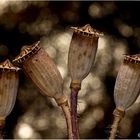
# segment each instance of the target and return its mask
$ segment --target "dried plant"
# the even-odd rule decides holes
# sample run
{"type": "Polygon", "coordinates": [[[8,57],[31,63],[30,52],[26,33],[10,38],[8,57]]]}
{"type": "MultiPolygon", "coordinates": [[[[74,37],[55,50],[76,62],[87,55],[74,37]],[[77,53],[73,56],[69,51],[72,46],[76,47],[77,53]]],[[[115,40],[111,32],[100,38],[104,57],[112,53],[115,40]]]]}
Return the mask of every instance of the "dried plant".
{"type": "Polygon", "coordinates": [[[88,24],[83,27],[72,27],[72,28],[74,31],[71,42],[69,50],[68,61],[68,68],[70,73],[71,79],[71,86],[70,84],[71,92],[71,114],[72,128],[74,137],[72,138],[77,139],[79,138],[79,137],[77,121],[77,100],[78,92],[81,88],[81,83],[82,81],[89,73],[95,58],[96,53],[98,44],[98,41],[99,37],[103,35],[102,33],[94,29],[88,24]]]}
{"type": "MultiPolygon", "coordinates": [[[[18,74],[19,68],[14,66],[13,65],[8,59],[4,61],[5,62],[0,63],[0,128],[1,130],[4,126],[6,117],[9,115],[13,108],[15,103],[17,94],[19,79],[18,74]]],[[[2,139],[2,136],[1,137],[2,139]]]]}
{"type": "Polygon", "coordinates": [[[72,130],[71,123],[70,112],[67,98],[63,93],[63,80],[56,66],[53,61],[45,51],[39,45],[40,42],[38,42],[34,44],[29,46],[24,46],[21,51],[21,53],[17,56],[13,62],[16,62],[22,64],[22,68],[25,73],[30,77],[35,85],[40,89],[41,93],[42,93],[50,97],[54,98],[59,106],[61,106],[62,109],[65,115],[67,124],[68,131],[68,135],[71,140],[72,136],[72,130]]]}
{"type": "Polygon", "coordinates": [[[123,64],[122,64],[118,73],[117,79],[116,80],[114,92],[114,96],[116,107],[116,108],[113,113],[114,117],[114,121],[112,127],[112,129],[110,133],[110,139],[114,139],[116,134],[116,133],[119,123],[123,117],[126,110],[127,109],[134,103],[138,96],[140,92],[140,54],[135,54],[137,55],[126,55],[124,58],[123,64]]]}

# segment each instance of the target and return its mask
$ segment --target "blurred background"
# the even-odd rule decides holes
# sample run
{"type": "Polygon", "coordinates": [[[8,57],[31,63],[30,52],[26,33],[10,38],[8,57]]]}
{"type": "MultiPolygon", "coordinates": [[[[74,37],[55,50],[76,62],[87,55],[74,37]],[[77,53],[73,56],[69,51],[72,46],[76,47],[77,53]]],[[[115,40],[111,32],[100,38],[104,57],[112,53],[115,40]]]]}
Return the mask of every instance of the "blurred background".
{"type": "MultiPolygon", "coordinates": [[[[140,50],[140,23],[139,19],[140,7],[140,2],[120,2],[79,1],[19,1],[0,0],[0,60],[1,62],[7,58],[11,60],[20,53],[20,50],[23,45],[29,45],[39,40],[40,40],[42,46],[55,62],[64,80],[64,92],[69,98],[70,92],[69,86],[71,81],[68,71],[67,65],[68,51],[72,35],[71,26],[84,26],[85,24],[89,24],[94,28],[104,32],[104,37],[99,39],[98,49],[95,62],[91,70],[91,72],[83,82],[78,101],[78,119],[81,138],[104,139],[108,138],[113,117],[112,113],[115,107],[113,96],[113,93],[115,81],[120,65],[123,59],[123,54],[137,54],[140,50]]],[[[7,117],[6,124],[4,131],[5,138],[28,139],[38,138],[43,139],[67,138],[65,120],[61,108],[57,106],[53,99],[43,96],[27,77],[21,71],[20,76],[20,82],[18,94],[15,106],[11,114],[7,117]]],[[[140,97],[138,97],[137,101],[127,110],[124,118],[121,122],[118,134],[118,138],[139,138],[140,134],[140,97]]]]}

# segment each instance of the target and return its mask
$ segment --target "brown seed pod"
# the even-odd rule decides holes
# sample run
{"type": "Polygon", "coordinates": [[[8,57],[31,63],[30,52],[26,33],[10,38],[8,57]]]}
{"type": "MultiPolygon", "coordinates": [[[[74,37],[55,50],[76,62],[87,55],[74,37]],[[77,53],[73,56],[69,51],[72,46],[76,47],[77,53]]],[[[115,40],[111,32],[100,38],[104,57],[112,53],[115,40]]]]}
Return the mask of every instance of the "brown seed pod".
{"type": "Polygon", "coordinates": [[[73,27],[71,28],[75,30],[74,31],[70,45],[68,59],[68,67],[72,80],[71,86],[73,87],[80,88],[80,84],[83,79],[88,75],[95,58],[98,42],[98,38],[104,34],[94,29],[88,24],[83,27],[79,28],[77,27],[73,27]],[[78,86],[77,84],[78,82],[78,86]]]}
{"type": "Polygon", "coordinates": [[[67,98],[63,93],[63,80],[56,66],[53,61],[45,51],[39,45],[40,42],[38,42],[30,46],[24,46],[21,51],[21,53],[12,61],[15,62],[22,64],[23,71],[31,78],[35,85],[39,88],[42,93],[50,97],[54,98],[59,106],[61,106],[62,109],[65,115],[66,120],[67,124],[69,138],[71,139],[72,137],[71,121],[70,116],[70,112],[67,98]]]}
{"type": "Polygon", "coordinates": [[[115,138],[118,127],[119,124],[121,120],[124,116],[125,111],[135,102],[140,92],[140,54],[135,54],[137,55],[125,55],[123,63],[121,66],[119,71],[117,77],[114,90],[114,96],[116,107],[116,108],[113,113],[114,117],[114,119],[111,132],[110,133],[110,138],[108,139],[113,139],[115,138]]]}
{"type": "Polygon", "coordinates": [[[63,80],[56,66],[53,61],[45,51],[39,46],[39,42],[36,43],[30,46],[24,46],[24,48],[22,49],[20,54],[15,58],[13,62],[16,62],[21,63],[24,71],[32,80],[35,84],[40,90],[41,92],[50,97],[55,98],[57,103],[60,104],[66,100],[62,90],[63,88],[63,80]],[[64,101],[62,101],[62,96],[63,98],[64,101]]]}
{"type": "Polygon", "coordinates": [[[98,41],[99,37],[103,35],[104,34],[94,29],[88,24],[83,27],[72,27],[72,28],[74,31],[70,45],[68,57],[68,67],[72,81],[71,79],[71,86],[70,84],[71,92],[71,118],[73,133],[73,138],[75,139],[79,139],[79,132],[77,122],[77,100],[78,92],[81,88],[81,83],[84,78],[89,74],[91,67],[94,61],[97,49],[98,41]]]}
{"type": "Polygon", "coordinates": [[[140,91],[140,54],[136,54],[138,55],[127,55],[124,57],[124,61],[119,70],[115,85],[114,93],[114,97],[116,105],[117,108],[123,111],[124,111],[128,108],[134,103],[138,96],[140,91]]]}
{"type": "Polygon", "coordinates": [[[14,66],[13,65],[8,59],[4,61],[5,62],[0,63],[0,126],[1,128],[4,124],[4,121],[5,119],[9,114],[12,110],[14,106],[16,99],[18,86],[19,80],[18,74],[19,68],[14,66]]]}

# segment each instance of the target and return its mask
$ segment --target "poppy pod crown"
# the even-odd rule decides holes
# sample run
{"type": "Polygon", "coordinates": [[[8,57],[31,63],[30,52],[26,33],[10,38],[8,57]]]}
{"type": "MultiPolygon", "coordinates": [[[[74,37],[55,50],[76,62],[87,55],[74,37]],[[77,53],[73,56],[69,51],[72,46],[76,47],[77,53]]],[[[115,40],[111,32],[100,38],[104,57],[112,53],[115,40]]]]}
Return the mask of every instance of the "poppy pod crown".
{"type": "Polygon", "coordinates": [[[21,50],[21,52],[13,61],[13,62],[22,63],[23,62],[35,54],[41,49],[39,45],[40,43],[40,41],[39,41],[35,43],[30,46],[23,46],[21,50]]]}
{"type": "Polygon", "coordinates": [[[114,93],[114,97],[116,105],[117,108],[123,111],[124,111],[134,103],[138,96],[140,91],[140,54],[135,54],[137,55],[125,55],[123,63],[120,68],[118,73],[115,85],[114,93]]]}
{"type": "Polygon", "coordinates": [[[5,62],[0,63],[0,71],[4,72],[5,71],[19,71],[21,69],[17,67],[15,67],[8,59],[4,61],[5,62]]]}
{"type": "Polygon", "coordinates": [[[17,92],[19,80],[18,77],[18,71],[21,69],[17,67],[15,67],[8,59],[4,61],[5,62],[0,63],[0,127],[3,124],[2,119],[4,122],[4,120],[9,114],[12,110],[15,103],[17,92]]]}
{"type": "Polygon", "coordinates": [[[89,25],[91,24],[86,24],[85,26],[81,27],[71,27],[71,29],[73,29],[75,33],[81,34],[81,35],[89,37],[98,37],[103,36],[103,33],[95,29],[94,29],[89,25]]]}
{"type": "Polygon", "coordinates": [[[63,94],[63,80],[61,76],[59,71],[58,71],[57,67],[53,61],[49,56],[46,51],[39,46],[41,42],[37,42],[32,45],[23,47],[19,55],[15,58],[14,62],[16,62],[20,64],[22,64],[23,71],[31,78],[35,85],[39,88],[41,92],[48,96],[55,98],[58,104],[61,104],[62,99],[64,100],[66,99],[63,94]]]}
{"type": "Polygon", "coordinates": [[[80,89],[81,83],[81,82],[89,73],[95,58],[96,53],[98,44],[98,38],[104,34],[94,29],[88,24],[82,27],[70,27],[74,30],[70,45],[68,59],[68,66],[70,74],[72,79],[71,86],[72,87],[76,89],[80,89]]]}
{"type": "Polygon", "coordinates": [[[124,63],[125,62],[128,63],[126,62],[131,63],[140,63],[140,54],[135,54],[137,55],[125,55],[124,59],[124,63]]]}

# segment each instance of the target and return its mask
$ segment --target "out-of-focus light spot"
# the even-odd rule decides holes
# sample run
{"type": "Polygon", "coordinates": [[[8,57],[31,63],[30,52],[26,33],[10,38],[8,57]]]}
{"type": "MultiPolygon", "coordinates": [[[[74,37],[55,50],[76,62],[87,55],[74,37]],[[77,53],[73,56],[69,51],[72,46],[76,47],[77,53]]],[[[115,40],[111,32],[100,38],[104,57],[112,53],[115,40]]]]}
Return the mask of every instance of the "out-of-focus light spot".
{"type": "Polygon", "coordinates": [[[78,114],[80,114],[84,112],[87,106],[86,102],[83,100],[78,100],[78,104],[77,111],[78,109],[78,114]]]}
{"type": "Polygon", "coordinates": [[[91,82],[90,83],[91,88],[95,90],[101,87],[101,79],[100,81],[99,77],[95,76],[94,78],[93,76],[93,81],[91,82]]]}
{"type": "Polygon", "coordinates": [[[65,119],[63,115],[63,117],[61,116],[57,116],[56,121],[55,121],[57,126],[61,129],[66,129],[65,119]]]}
{"type": "Polygon", "coordinates": [[[0,2],[0,6],[3,6],[9,4],[9,1],[11,0],[1,0],[0,2]]]}
{"type": "Polygon", "coordinates": [[[38,24],[40,32],[42,32],[42,34],[45,34],[51,30],[53,24],[51,20],[46,20],[42,21],[39,25],[38,24]]]}
{"type": "Polygon", "coordinates": [[[82,87],[82,89],[79,94],[79,98],[80,97],[86,96],[85,95],[88,91],[89,87],[91,92],[93,91],[91,90],[98,90],[96,89],[100,88],[101,84],[101,82],[99,78],[99,77],[94,76],[94,78],[91,73],[83,80],[82,87]]]}
{"type": "Polygon", "coordinates": [[[95,90],[99,88],[100,88],[101,84],[101,82],[99,78],[100,77],[95,76],[93,77],[91,73],[86,77],[86,78],[83,83],[85,83],[89,84],[91,88],[95,90]]]}
{"type": "Polygon", "coordinates": [[[45,49],[51,58],[55,58],[56,54],[56,49],[54,47],[50,46],[51,47],[48,47],[45,49]]]}
{"type": "Polygon", "coordinates": [[[101,4],[95,2],[89,6],[88,11],[90,16],[94,18],[101,18],[108,15],[112,13],[116,10],[116,6],[115,6],[114,2],[106,2],[101,5],[101,4]]]}
{"type": "Polygon", "coordinates": [[[1,15],[6,11],[9,4],[10,3],[9,0],[0,0],[0,15],[1,15]]]}
{"type": "Polygon", "coordinates": [[[133,31],[132,27],[129,26],[125,24],[123,24],[119,26],[119,30],[122,35],[126,37],[128,37],[132,36],[133,32],[133,31]]]}
{"type": "Polygon", "coordinates": [[[29,113],[26,113],[24,117],[23,115],[23,121],[28,124],[28,123],[32,123],[34,120],[33,115],[30,111],[29,113]]]}
{"type": "Polygon", "coordinates": [[[23,123],[21,124],[20,125],[18,130],[18,134],[20,138],[31,138],[33,134],[33,130],[30,125],[23,123]]]}
{"type": "Polygon", "coordinates": [[[41,118],[37,120],[36,123],[37,130],[40,130],[38,131],[48,129],[49,123],[50,122],[46,121],[46,118],[41,119],[43,118],[41,118]]]}
{"type": "Polygon", "coordinates": [[[88,113],[83,119],[83,121],[78,125],[80,125],[79,128],[81,133],[84,134],[93,128],[95,128],[97,123],[92,117],[90,113],[88,113]],[[85,132],[85,130],[86,130],[86,131],[85,132]]]}
{"type": "Polygon", "coordinates": [[[100,107],[98,107],[94,108],[93,106],[93,111],[94,109],[92,116],[91,116],[95,121],[96,119],[96,123],[97,122],[102,120],[104,116],[104,112],[102,108],[100,107]]]}
{"type": "Polygon", "coordinates": [[[105,48],[107,44],[107,39],[105,37],[101,37],[100,39],[99,37],[98,46],[98,50],[101,50],[105,48]]]}
{"type": "Polygon", "coordinates": [[[59,70],[62,77],[63,79],[67,74],[67,73],[66,69],[62,68],[64,67],[58,66],[57,65],[58,70],[59,70]]]}
{"type": "Polygon", "coordinates": [[[82,119],[83,120],[80,124],[80,128],[79,126],[80,130],[80,131],[83,135],[84,134],[90,130],[96,127],[97,123],[101,120],[102,120],[104,116],[104,112],[102,108],[98,107],[94,108],[93,106],[93,110],[90,112],[89,112],[86,114],[85,115],[82,119]],[[86,130],[88,131],[85,131],[86,130]]]}
{"type": "Polygon", "coordinates": [[[114,49],[114,55],[112,55],[116,58],[115,59],[119,61],[123,59],[121,58],[125,57],[122,55],[126,53],[126,49],[127,47],[125,43],[121,42],[117,42],[115,45],[116,47],[114,49]]]}
{"type": "Polygon", "coordinates": [[[63,69],[65,69],[66,74],[67,72],[67,68],[68,54],[68,50],[71,38],[71,34],[68,32],[59,32],[51,38],[51,45],[55,47],[57,51],[57,57],[56,62],[59,67],[63,67],[63,69]]]}
{"type": "Polygon", "coordinates": [[[12,3],[11,8],[12,12],[17,13],[27,8],[28,4],[28,2],[18,1],[12,1],[12,3]]]}
{"type": "Polygon", "coordinates": [[[94,18],[100,18],[102,15],[101,6],[99,4],[95,3],[91,5],[90,4],[88,11],[90,16],[94,18]]]}
{"type": "Polygon", "coordinates": [[[116,19],[114,22],[116,27],[123,36],[128,37],[132,36],[133,34],[133,28],[120,20],[121,19],[116,19]]]}
{"type": "Polygon", "coordinates": [[[94,91],[90,92],[90,93],[86,98],[87,102],[92,105],[97,105],[102,102],[103,98],[102,92],[100,91],[94,91]]]}
{"type": "Polygon", "coordinates": [[[116,76],[117,73],[119,69],[123,59],[124,59],[124,54],[128,53],[127,52],[127,47],[128,49],[126,42],[124,41],[116,41],[115,43],[114,41],[113,49],[114,47],[113,54],[113,60],[115,60],[114,63],[115,61],[114,70],[115,71],[112,71],[114,76],[116,76]]]}
{"type": "Polygon", "coordinates": [[[32,35],[38,34],[43,35],[48,33],[51,29],[53,24],[51,20],[40,20],[40,18],[38,18],[35,22],[31,24],[27,24],[27,32],[32,35]]]}
{"type": "Polygon", "coordinates": [[[71,38],[71,35],[68,33],[61,33],[57,35],[54,39],[55,39],[54,42],[56,45],[53,46],[55,46],[62,52],[66,52],[68,50],[67,46],[69,46],[71,38]]]}

